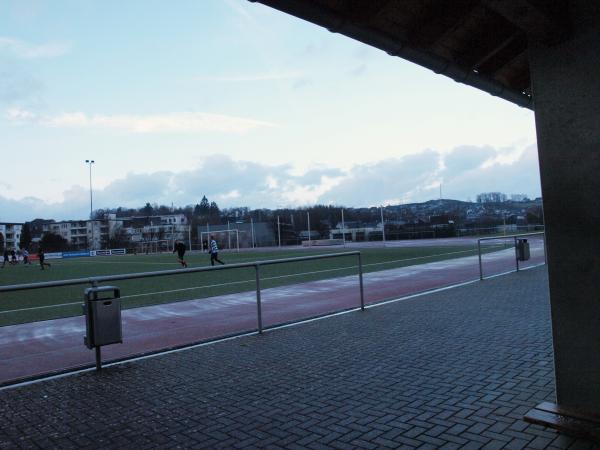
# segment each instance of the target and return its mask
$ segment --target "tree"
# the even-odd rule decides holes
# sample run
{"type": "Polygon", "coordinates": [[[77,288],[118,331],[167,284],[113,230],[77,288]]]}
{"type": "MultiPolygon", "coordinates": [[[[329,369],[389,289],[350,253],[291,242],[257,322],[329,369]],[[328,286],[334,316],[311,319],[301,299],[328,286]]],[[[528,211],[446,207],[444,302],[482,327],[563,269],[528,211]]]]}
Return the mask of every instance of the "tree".
{"type": "Polygon", "coordinates": [[[31,243],[32,238],[30,228],[28,223],[25,223],[22,228],[20,238],[19,247],[23,249],[28,249],[31,243]]]}
{"type": "Polygon", "coordinates": [[[126,232],[122,227],[118,227],[115,231],[113,235],[109,238],[108,243],[109,248],[127,248],[130,243],[130,239],[126,232]]]}
{"type": "Polygon", "coordinates": [[[144,207],[143,207],[141,211],[144,215],[149,216],[153,215],[154,211],[154,209],[150,203],[148,201],[144,207]]]}
{"type": "Polygon", "coordinates": [[[220,210],[216,202],[212,201],[214,202],[211,202],[209,208],[209,212],[208,214],[210,223],[215,224],[221,223],[220,222],[220,210]]]}
{"type": "Polygon", "coordinates": [[[66,239],[59,235],[49,232],[50,233],[45,233],[41,240],[40,244],[41,248],[43,248],[45,252],[57,252],[64,251],[68,249],[68,243],[66,239]]]}
{"type": "Polygon", "coordinates": [[[167,215],[172,213],[172,208],[168,206],[164,205],[160,205],[158,208],[155,208],[154,213],[160,215],[167,215]]]}
{"type": "Polygon", "coordinates": [[[203,216],[208,216],[210,212],[210,205],[208,199],[204,196],[203,196],[199,205],[198,211],[198,215],[203,216]]]}

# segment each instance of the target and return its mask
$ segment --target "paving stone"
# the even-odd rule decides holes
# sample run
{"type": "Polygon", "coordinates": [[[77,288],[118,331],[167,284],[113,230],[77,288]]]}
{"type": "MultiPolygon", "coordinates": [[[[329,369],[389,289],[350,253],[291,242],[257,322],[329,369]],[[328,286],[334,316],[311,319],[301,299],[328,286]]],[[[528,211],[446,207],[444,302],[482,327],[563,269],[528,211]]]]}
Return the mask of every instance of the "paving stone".
{"type": "Polygon", "coordinates": [[[523,422],[522,415],[541,401],[553,400],[552,343],[546,271],[543,267],[386,305],[295,326],[148,359],[108,367],[100,373],[88,372],[0,392],[0,449],[31,448],[313,448],[445,448],[572,448],[576,449],[595,448],[592,443],[523,422]]]}

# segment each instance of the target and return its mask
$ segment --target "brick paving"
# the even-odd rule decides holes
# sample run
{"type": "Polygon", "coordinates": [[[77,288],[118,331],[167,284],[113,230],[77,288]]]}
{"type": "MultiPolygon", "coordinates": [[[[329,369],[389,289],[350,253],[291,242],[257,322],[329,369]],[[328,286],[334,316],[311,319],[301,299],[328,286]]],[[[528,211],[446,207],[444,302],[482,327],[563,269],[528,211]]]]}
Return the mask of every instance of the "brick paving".
{"type": "Polygon", "coordinates": [[[546,269],[534,269],[378,307],[268,332],[261,336],[251,336],[107,368],[98,374],[90,372],[7,390],[0,391],[0,449],[23,448],[276,448],[347,449],[356,448],[489,449],[594,448],[593,444],[522,422],[522,415],[542,400],[553,400],[553,365],[546,269]]]}

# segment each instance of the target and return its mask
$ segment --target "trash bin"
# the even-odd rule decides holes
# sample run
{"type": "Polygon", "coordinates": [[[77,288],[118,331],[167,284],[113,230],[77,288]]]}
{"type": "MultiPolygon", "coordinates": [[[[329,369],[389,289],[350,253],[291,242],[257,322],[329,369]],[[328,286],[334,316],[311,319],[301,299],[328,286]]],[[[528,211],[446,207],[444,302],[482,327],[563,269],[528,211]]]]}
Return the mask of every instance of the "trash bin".
{"type": "Polygon", "coordinates": [[[529,244],[526,239],[517,239],[517,244],[516,248],[517,254],[517,259],[520,261],[525,261],[530,259],[530,248],[529,244]]]}
{"type": "Polygon", "coordinates": [[[84,338],[84,342],[87,347],[91,349],[93,348],[116,343],[122,343],[121,303],[120,296],[120,289],[114,286],[91,287],[84,291],[84,312],[86,320],[86,335],[84,338]]]}

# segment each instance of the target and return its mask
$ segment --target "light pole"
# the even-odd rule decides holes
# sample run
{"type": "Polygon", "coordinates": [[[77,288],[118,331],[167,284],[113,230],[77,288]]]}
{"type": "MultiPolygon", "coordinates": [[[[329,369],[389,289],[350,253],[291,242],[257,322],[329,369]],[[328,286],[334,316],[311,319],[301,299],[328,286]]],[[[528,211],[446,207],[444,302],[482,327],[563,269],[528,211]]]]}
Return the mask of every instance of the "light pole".
{"type": "Polygon", "coordinates": [[[307,212],[307,219],[308,237],[308,247],[310,248],[312,244],[311,239],[310,222],[310,215],[308,210],[307,212]]]}
{"type": "Polygon", "coordinates": [[[278,245],[280,249],[281,247],[281,241],[280,224],[280,219],[278,214],[277,216],[277,220],[278,238],[278,245]]]}
{"type": "Polygon", "coordinates": [[[345,229],[344,214],[344,210],[342,207],[341,211],[342,227],[343,246],[346,247],[345,229]]]}
{"type": "Polygon", "coordinates": [[[94,234],[94,223],[92,214],[93,210],[92,185],[92,165],[96,162],[93,160],[85,160],[86,164],[88,164],[89,168],[89,175],[90,197],[90,210],[91,232],[91,237],[90,250],[94,249],[93,248],[94,234]]]}
{"type": "Polygon", "coordinates": [[[384,218],[383,211],[383,207],[382,205],[380,209],[381,213],[382,232],[382,237],[383,247],[387,246],[386,245],[385,238],[385,231],[384,218]]]}

